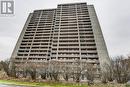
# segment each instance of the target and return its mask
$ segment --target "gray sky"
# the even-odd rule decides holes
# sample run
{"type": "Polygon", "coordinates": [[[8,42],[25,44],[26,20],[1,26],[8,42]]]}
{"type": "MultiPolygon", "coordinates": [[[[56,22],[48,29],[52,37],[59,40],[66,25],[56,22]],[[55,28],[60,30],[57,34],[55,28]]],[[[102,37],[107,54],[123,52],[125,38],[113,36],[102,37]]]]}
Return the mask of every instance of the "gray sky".
{"type": "Polygon", "coordinates": [[[103,33],[106,43],[108,50],[110,56],[125,55],[126,55],[130,54],[130,13],[130,0],[15,0],[15,15],[12,17],[6,17],[0,16],[0,60],[10,58],[12,52],[14,48],[21,31],[27,18],[29,13],[36,9],[57,8],[57,4],[65,3],[80,2],[86,2],[89,4],[93,4],[95,7],[100,23],[103,33]]]}

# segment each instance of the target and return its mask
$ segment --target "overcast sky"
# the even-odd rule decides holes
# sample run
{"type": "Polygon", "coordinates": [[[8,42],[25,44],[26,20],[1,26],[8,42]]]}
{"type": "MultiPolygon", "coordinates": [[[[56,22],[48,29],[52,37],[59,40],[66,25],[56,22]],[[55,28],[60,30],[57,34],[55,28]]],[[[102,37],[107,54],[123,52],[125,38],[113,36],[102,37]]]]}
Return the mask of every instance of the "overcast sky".
{"type": "Polygon", "coordinates": [[[36,9],[57,8],[57,4],[66,3],[82,2],[86,2],[89,4],[93,4],[96,10],[96,12],[98,16],[103,33],[106,43],[108,50],[110,56],[125,55],[126,55],[130,54],[130,0],[15,0],[15,15],[12,17],[8,17],[0,16],[0,60],[10,58],[12,52],[14,48],[21,31],[28,16],[30,12],[34,12],[32,11],[36,9]]]}

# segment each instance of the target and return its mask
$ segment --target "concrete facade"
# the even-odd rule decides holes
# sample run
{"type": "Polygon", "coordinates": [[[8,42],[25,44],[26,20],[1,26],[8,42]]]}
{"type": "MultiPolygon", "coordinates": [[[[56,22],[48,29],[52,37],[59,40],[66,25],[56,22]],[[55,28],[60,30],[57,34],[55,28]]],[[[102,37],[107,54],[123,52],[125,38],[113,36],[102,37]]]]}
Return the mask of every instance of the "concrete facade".
{"type": "Polygon", "coordinates": [[[16,45],[11,57],[11,62],[18,66],[23,63],[29,63],[33,62],[40,63],[47,62],[53,60],[57,60],[63,62],[68,62],[72,63],[73,61],[78,59],[82,61],[90,63],[96,66],[99,66],[98,70],[100,70],[100,65],[103,69],[103,65],[106,63],[109,63],[109,58],[107,50],[105,43],[99,23],[93,5],[88,5],[85,3],[74,3],[70,4],[59,4],[56,9],[51,9],[35,10],[32,14],[31,12],[27,20],[16,45]]]}

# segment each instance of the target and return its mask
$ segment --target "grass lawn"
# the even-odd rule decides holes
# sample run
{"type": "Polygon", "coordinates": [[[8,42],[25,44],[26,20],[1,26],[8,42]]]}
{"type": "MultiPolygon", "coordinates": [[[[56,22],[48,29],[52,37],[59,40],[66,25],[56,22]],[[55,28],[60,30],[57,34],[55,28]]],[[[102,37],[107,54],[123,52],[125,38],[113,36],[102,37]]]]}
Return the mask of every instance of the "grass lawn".
{"type": "Polygon", "coordinates": [[[19,85],[24,86],[29,86],[34,87],[32,86],[37,87],[130,87],[130,86],[125,86],[125,84],[95,84],[91,86],[87,86],[87,84],[83,84],[73,83],[74,84],[70,83],[62,83],[56,82],[58,83],[54,82],[24,82],[20,81],[8,80],[0,80],[0,84],[8,84],[6,85],[10,84],[13,85],[17,85],[21,86],[19,85]]]}
{"type": "Polygon", "coordinates": [[[88,87],[87,84],[78,84],[74,83],[76,84],[72,84],[68,83],[70,84],[64,83],[58,83],[54,82],[56,83],[50,82],[51,83],[47,82],[48,83],[42,82],[24,82],[9,80],[0,80],[0,84],[8,84],[6,85],[10,84],[13,85],[26,86],[30,86],[43,87],[88,87]]]}

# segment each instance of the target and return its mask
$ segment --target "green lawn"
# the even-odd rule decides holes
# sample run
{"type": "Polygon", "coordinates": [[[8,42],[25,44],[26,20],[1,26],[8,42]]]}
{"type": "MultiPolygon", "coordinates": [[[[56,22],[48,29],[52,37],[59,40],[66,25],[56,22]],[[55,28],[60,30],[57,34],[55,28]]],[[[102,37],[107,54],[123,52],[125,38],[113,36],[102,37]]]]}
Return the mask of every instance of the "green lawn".
{"type": "Polygon", "coordinates": [[[85,84],[72,84],[68,83],[70,84],[64,83],[57,83],[49,82],[51,83],[47,82],[48,83],[42,82],[24,82],[9,80],[0,80],[0,84],[8,84],[17,85],[26,86],[30,86],[43,87],[89,87],[85,84]]]}
{"type": "Polygon", "coordinates": [[[0,80],[0,84],[5,84],[9,85],[7,84],[18,85],[25,86],[29,86],[34,87],[32,86],[37,87],[130,87],[130,86],[125,86],[125,84],[95,84],[91,86],[87,86],[87,84],[83,84],[73,83],[74,84],[70,83],[66,83],[54,82],[25,82],[13,80],[0,80]]]}

